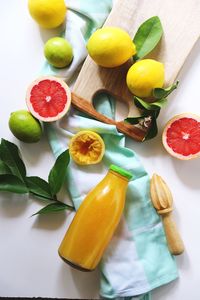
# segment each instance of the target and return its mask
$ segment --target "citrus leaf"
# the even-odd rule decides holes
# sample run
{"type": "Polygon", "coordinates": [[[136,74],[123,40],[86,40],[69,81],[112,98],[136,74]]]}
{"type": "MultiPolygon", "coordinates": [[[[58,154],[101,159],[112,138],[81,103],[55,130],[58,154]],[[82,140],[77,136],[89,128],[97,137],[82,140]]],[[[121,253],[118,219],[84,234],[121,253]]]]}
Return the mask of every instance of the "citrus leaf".
{"type": "Polygon", "coordinates": [[[154,110],[161,108],[165,105],[166,105],[167,101],[167,99],[165,98],[163,98],[158,101],[150,103],[151,109],[153,110],[156,109],[154,110]]]}
{"type": "Polygon", "coordinates": [[[26,186],[22,180],[16,176],[12,174],[3,174],[5,175],[0,175],[0,191],[6,191],[15,193],[22,194],[28,193],[28,190],[26,186]]]}
{"type": "Polygon", "coordinates": [[[132,125],[138,124],[140,120],[144,119],[144,116],[141,116],[137,117],[129,117],[123,120],[126,122],[132,125]]]}
{"type": "Polygon", "coordinates": [[[148,111],[155,110],[159,109],[167,103],[167,99],[165,98],[163,98],[158,101],[149,103],[138,97],[134,96],[134,102],[137,107],[141,109],[148,110],[148,111]]]}
{"type": "Polygon", "coordinates": [[[69,151],[70,150],[67,150],[60,154],[51,170],[50,171],[48,178],[48,183],[49,181],[50,188],[52,195],[54,195],[58,193],[65,179],[66,171],[68,165],[70,160],[69,151]]]}
{"type": "Polygon", "coordinates": [[[153,91],[153,95],[156,99],[160,99],[165,98],[169,95],[176,89],[177,89],[179,82],[178,80],[177,82],[168,87],[164,89],[165,88],[155,88],[153,91]]]}
{"type": "Polygon", "coordinates": [[[69,210],[73,211],[74,209],[74,207],[61,202],[54,202],[56,203],[52,203],[46,206],[37,212],[32,215],[33,216],[35,215],[46,214],[54,212],[59,212],[65,210],[69,210]]]}
{"type": "Polygon", "coordinates": [[[14,175],[21,179],[23,181],[24,181],[26,174],[26,169],[24,164],[20,156],[20,153],[18,148],[15,144],[8,141],[4,139],[1,139],[0,150],[0,159],[8,166],[12,173],[14,175]]]}
{"type": "Polygon", "coordinates": [[[140,26],[135,35],[133,41],[136,46],[136,54],[133,58],[137,60],[142,58],[151,52],[156,46],[160,40],[162,36],[163,32],[162,26],[160,20],[158,16],[154,16],[147,20],[140,26]]]}
{"type": "Polygon", "coordinates": [[[153,138],[157,135],[158,131],[157,122],[156,118],[158,117],[152,115],[151,118],[152,116],[151,122],[151,126],[147,133],[146,137],[145,135],[145,140],[149,140],[153,138]]]}
{"type": "Polygon", "coordinates": [[[134,102],[137,107],[141,109],[151,110],[151,107],[150,103],[147,102],[140,98],[136,96],[134,96],[134,102]]]}
{"type": "Polygon", "coordinates": [[[0,161],[0,175],[5,174],[11,174],[11,171],[7,165],[1,160],[0,161]]]}
{"type": "Polygon", "coordinates": [[[26,183],[30,193],[31,193],[38,196],[45,198],[49,200],[51,200],[55,201],[55,199],[53,199],[53,197],[51,193],[50,187],[48,182],[47,182],[41,178],[37,176],[29,176],[31,177],[26,177],[26,183]]]}

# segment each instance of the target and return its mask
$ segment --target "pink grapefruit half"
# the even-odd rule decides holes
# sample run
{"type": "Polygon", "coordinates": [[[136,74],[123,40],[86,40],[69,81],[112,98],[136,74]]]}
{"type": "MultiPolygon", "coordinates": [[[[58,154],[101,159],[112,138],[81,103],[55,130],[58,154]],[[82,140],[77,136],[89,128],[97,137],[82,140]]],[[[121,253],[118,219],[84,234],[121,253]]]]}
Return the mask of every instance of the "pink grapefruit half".
{"type": "Polygon", "coordinates": [[[70,107],[71,101],[71,93],[69,88],[67,84],[62,80],[52,76],[45,77],[41,77],[31,83],[31,84],[28,88],[26,96],[26,103],[29,110],[32,115],[39,120],[46,122],[50,122],[55,121],[63,117],[68,111],[70,107]]]}
{"type": "Polygon", "coordinates": [[[165,148],[168,152],[170,154],[178,159],[187,160],[195,158],[200,157],[200,116],[190,113],[185,113],[178,115],[174,116],[171,120],[169,120],[164,129],[162,136],[162,141],[165,148]]]}

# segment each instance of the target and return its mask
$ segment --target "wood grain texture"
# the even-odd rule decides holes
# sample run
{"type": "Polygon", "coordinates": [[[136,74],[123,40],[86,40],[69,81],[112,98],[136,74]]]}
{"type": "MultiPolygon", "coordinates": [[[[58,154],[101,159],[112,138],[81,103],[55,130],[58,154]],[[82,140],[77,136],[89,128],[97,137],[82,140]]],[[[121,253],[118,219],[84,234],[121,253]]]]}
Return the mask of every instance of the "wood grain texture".
{"type": "MultiPolygon", "coordinates": [[[[160,43],[154,51],[147,57],[156,59],[164,63],[165,67],[165,84],[168,85],[174,82],[192,48],[199,37],[200,33],[200,1],[198,0],[136,0],[116,0],[112,10],[105,23],[104,26],[117,26],[123,28],[133,37],[140,25],[147,19],[156,15],[160,17],[163,27],[164,35],[160,43]]],[[[119,67],[110,69],[101,67],[96,65],[88,55],[81,70],[73,89],[74,94],[86,100],[92,104],[92,99],[97,92],[106,91],[117,98],[118,100],[126,102],[129,108],[129,112],[128,116],[137,116],[141,114],[134,105],[132,100],[133,96],[128,90],[126,83],[126,73],[131,64],[131,60],[119,67]]],[[[123,132],[123,128],[120,130],[123,132]]],[[[73,105],[73,97],[72,102],[73,105]]]]}
{"type": "Polygon", "coordinates": [[[174,255],[179,255],[183,253],[184,251],[184,245],[179,233],[177,229],[177,227],[173,219],[172,218],[171,213],[167,213],[169,214],[164,214],[162,215],[162,219],[166,236],[167,242],[170,252],[174,255]]]}
{"type": "Polygon", "coordinates": [[[135,126],[133,126],[127,123],[123,122],[117,122],[97,112],[94,108],[92,104],[88,101],[80,97],[73,93],[72,92],[73,105],[75,108],[81,111],[102,122],[112,125],[116,125],[117,129],[121,132],[132,138],[133,138],[137,141],[142,141],[144,140],[147,129],[139,125],[135,126]]]}
{"type": "Polygon", "coordinates": [[[162,178],[162,177],[156,174],[153,174],[153,175],[150,182],[150,192],[152,203],[155,208],[157,211],[157,213],[161,215],[165,231],[168,247],[170,251],[173,255],[178,255],[183,253],[184,249],[184,245],[180,235],[177,229],[175,222],[172,220],[171,215],[173,208],[173,200],[171,192],[169,188],[165,182],[162,178]]]}

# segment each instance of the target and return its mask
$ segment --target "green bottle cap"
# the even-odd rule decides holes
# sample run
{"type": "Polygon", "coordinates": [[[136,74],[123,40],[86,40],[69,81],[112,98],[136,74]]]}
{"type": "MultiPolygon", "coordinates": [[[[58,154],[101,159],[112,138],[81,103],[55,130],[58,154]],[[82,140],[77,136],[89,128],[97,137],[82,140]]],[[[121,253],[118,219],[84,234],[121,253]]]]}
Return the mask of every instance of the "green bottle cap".
{"type": "Polygon", "coordinates": [[[134,176],[129,172],[126,170],[122,168],[112,164],[113,165],[110,165],[109,169],[120,174],[121,175],[125,177],[129,180],[134,176]]]}

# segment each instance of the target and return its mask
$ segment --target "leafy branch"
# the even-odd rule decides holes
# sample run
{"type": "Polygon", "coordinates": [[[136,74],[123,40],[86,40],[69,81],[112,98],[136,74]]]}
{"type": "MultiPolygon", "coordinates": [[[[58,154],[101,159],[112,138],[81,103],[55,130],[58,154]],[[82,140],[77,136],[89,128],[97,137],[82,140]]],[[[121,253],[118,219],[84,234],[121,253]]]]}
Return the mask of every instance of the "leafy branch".
{"type": "Polygon", "coordinates": [[[33,215],[42,214],[46,214],[50,212],[56,212],[68,209],[73,211],[74,207],[61,202],[57,198],[56,194],[60,191],[65,179],[66,170],[68,166],[70,160],[69,151],[67,150],[60,154],[55,163],[51,169],[48,178],[48,182],[41,178],[37,176],[26,176],[26,168],[24,163],[21,157],[21,153],[16,145],[4,139],[1,139],[0,150],[0,191],[4,191],[21,194],[31,194],[45,201],[52,202],[48,204],[43,208],[33,215]]]}
{"type": "Polygon", "coordinates": [[[145,100],[135,96],[134,97],[133,99],[136,106],[137,107],[141,110],[141,116],[135,117],[130,117],[125,119],[124,121],[128,122],[128,123],[133,125],[138,124],[142,125],[144,127],[149,128],[149,129],[146,136],[145,135],[145,140],[151,139],[155,137],[156,136],[158,131],[157,124],[157,119],[161,109],[167,102],[167,96],[169,96],[178,86],[178,80],[177,82],[166,88],[155,88],[153,91],[154,101],[152,102],[146,102],[145,100]]]}
{"type": "MultiPolygon", "coordinates": [[[[145,100],[138,97],[134,96],[133,101],[134,99],[135,106],[139,108],[141,112],[140,116],[126,118],[125,121],[133,125],[139,124],[143,127],[148,128],[145,140],[151,139],[156,136],[158,131],[157,124],[157,118],[159,114],[161,109],[167,102],[167,97],[176,89],[178,85],[178,81],[167,88],[155,88],[152,93],[153,99],[151,103],[145,100]]],[[[158,16],[153,16],[140,25],[133,39],[133,41],[136,47],[136,55],[132,56],[134,61],[140,60],[146,56],[157,46],[161,39],[163,34],[163,30],[161,22],[158,16]]]]}

